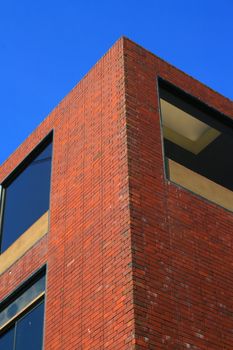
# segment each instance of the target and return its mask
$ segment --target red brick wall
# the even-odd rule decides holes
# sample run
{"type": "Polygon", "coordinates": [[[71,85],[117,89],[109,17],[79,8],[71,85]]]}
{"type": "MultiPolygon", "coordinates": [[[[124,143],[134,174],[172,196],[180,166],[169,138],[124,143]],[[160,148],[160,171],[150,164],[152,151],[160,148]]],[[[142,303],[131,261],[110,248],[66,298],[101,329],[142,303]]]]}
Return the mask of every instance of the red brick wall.
{"type": "Polygon", "coordinates": [[[45,350],[132,349],[133,318],[131,248],[128,181],[127,173],[128,167],[125,110],[125,104],[123,48],[123,40],[119,40],[114,46],[96,65],[39,127],[0,168],[0,182],[4,179],[37,143],[52,129],[54,130],[54,144],[49,233],[7,271],[0,278],[0,297],[2,298],[44,263],[48,264],[46,303],[45,350]]]}
{"type": "Polygon", "coordinates": [[[130,200],[132,235],[133,263],[134,295],[137,349],[175,349],[216,350],[233,348],[233,255],[232,251],[233,235],[233,214],[190,193],[165,180],[162,153],[161,136],[158,103],[157,76],[161,77],[200,99],[209,105],[232,117],[232,103],[218,94],[130,41],[126,40],[124,45],[126,86],[127,125],[129,154],[130,200]]]}
{"type": "Polygon", "coordinates": [[[157,79],[159,75],[226,114],[232,113],[232,103],[130,41],[121,38],[34,132],[0,168],[0,183],[50,131],[54,129],[54,144],[49,233],[0,277],[0,300],[41,266],[47,262],[47,281],[45,327],[45,350],[63,350],[196,349],[232,349],[233,328],[232,291],[232,236],[233,218],[232,214],[189,193],[166,181],[164,175],[158,106],[157,79]]]}
{"type": "Polygon", "coordinates": [[[46,348],[50,350],[64,349],[68,350],[81,349],[130,349],[133,315],[130,234],[128,199],[127,160],[125,120],[122,41],[119,41],[78,85],[60,108],[63,117],[55,130],[55,143],[51,217],[51,229],[48,250],[48,272],[46,348]]]}

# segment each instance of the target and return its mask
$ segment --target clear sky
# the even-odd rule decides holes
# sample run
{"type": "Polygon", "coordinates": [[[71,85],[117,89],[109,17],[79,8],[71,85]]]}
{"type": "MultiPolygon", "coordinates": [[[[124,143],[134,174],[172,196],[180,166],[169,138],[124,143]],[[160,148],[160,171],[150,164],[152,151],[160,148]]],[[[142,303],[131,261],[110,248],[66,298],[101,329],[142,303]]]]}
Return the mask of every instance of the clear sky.
{"type": "Polygon", "coordinates": [[[1,123],[0,154],[0,164],[4,161],[77,83],[120,36],[125,35],[172,64],[229,98],[233,99],[233,0],[120,0],[116,1],[106,0],[1,0],[0,5],[0,113],[1,123]]]}

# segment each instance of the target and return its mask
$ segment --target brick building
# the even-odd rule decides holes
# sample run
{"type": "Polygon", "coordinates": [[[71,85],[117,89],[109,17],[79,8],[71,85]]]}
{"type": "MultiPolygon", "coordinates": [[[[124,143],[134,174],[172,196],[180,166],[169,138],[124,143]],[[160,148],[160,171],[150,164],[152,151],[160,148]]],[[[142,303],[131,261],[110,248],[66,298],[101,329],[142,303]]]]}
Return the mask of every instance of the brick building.
{"type": "Polygon", "coordinates": [[[233,144],[232,102],[129,40],[122,37],[11,156],[0,166],[1,202],[0,308],[0,350],[42,350],[60,350],[97,350],[160,349],[231,350],[233,346],[233,255],[232,251],[233,235],[233,162],[230,149],[233,144]]]}

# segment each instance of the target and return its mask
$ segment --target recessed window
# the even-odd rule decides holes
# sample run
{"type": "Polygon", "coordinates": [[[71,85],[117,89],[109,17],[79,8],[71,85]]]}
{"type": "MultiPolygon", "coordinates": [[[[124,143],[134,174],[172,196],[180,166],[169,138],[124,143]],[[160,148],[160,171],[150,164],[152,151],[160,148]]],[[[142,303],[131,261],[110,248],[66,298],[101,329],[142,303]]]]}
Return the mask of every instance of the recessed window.
{"type": "Polygon", "coordinates": [[[51,171],[52,149],[52,142],[51,141],[47,141],[34,151],[32,156],[28,159],[26,159],[20,170],[15,173],[2,187],[1,229],[1,252],[5,251],[10,245],[44,214],[49,210],[50,183],[51,171]]]}
{"type": "Polygon", "coordinates": [[[9,350],[23,350],[27,349],[42,350],[43,340],[44,303],[45,281],[45,275],[40,275],[36,282],[32,282],[18,292],[16,290],[15,296],[8,298],[9,300],[0,307],[0,349],[9,350]]]}
{"type": "Polygon", "coordinates": [[[164,149],[166,164],[166,175],[172,181],[230,210],[233,210],[233,157],[231,157],[231,151],[233,148],[233,125],[230,119],[205,105],[201,102],[197,100],[168,84],[160,82],[159,87],[161,116],[163,132],[164,149]]]}

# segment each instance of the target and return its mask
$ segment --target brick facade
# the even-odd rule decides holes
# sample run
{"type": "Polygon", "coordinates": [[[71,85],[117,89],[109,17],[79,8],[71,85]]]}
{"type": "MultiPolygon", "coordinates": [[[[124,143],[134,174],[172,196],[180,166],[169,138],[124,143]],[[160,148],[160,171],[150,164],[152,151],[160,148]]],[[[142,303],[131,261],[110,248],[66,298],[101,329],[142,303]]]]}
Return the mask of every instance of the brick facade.
{"type": "Polygon", "coordinates": [[[129,40],[122,37],[0,168],[0,183],[50,131],[54,131],[52,177],[49,232],[22,257],[0,276],[0,298],[2,299],[42,265],[47,263],[47,279],[44,350],[63,350],[192,349],[210,350],[232,349],[233,335],[233,276],[232,272],[233,262],[232,246],[233,214],[196,196],[166,180],[164,174],[157,86],[157,77],[163,78],[232,118],[232,102],[193,79],[129,40]]]}

